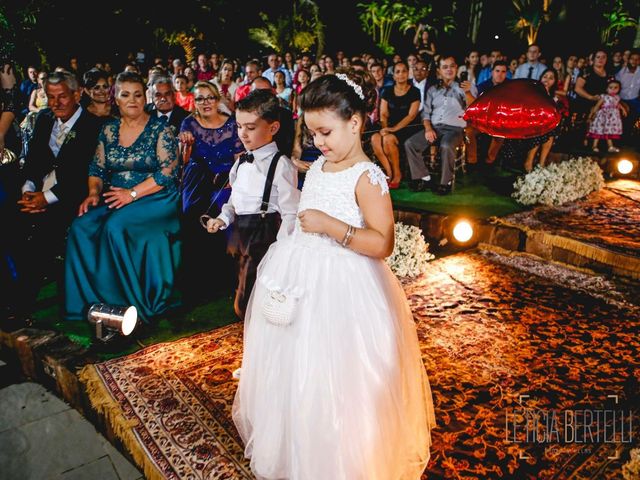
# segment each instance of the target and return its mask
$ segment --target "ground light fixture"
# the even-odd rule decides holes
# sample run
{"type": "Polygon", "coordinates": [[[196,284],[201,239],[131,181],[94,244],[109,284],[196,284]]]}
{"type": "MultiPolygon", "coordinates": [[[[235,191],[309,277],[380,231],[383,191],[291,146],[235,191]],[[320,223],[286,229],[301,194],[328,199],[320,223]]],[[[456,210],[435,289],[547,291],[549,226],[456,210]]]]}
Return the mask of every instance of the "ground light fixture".
{"type": "Polygon", "coordinates": [[[464,244],[468,242],[473,238],[474,234],[474,229],[472,224],[469,220],[461,219],[455,222],[452,232],[453,237],[455,241],[461,244],[464,244]]]}
{"type": "Polygon", "coordinates": [[[106,343],[118,333],[124,336],[130,335],[136,327],[138,319],[137,310],[135,306],[120,306],[104,304],[93,304],[89,309],[87,318],[90,323],[95,325],[96,331],[96,338],[106,343]]]}
{"type": "Polygon", "coordinates": [[[623,175],[627,175],[631,173],[634,168],[634,164],[629,160],[624,158],[619,160],[616,164],[616,168],[617,172],[623,175]]]}

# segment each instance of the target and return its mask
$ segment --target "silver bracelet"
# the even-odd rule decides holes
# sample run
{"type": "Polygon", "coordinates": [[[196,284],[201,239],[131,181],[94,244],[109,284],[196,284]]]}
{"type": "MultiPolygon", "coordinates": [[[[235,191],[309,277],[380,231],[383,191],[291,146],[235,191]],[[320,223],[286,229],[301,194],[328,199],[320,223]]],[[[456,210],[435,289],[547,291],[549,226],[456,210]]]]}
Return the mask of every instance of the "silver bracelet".
{"type": "Polygon", "coordinates": [[[350,242],[355,232],[355,228],[351,225],[349,225],[341,244],[342,247],[346,248],[350,242]]]}

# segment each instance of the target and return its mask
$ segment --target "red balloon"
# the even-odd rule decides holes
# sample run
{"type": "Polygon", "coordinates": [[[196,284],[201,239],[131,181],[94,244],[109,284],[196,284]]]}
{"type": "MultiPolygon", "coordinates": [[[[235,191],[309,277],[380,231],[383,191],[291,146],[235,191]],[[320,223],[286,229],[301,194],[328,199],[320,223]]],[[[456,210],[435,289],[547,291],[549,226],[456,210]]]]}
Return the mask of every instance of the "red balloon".
{"type": "Polygon", "coordinates": [[[556,106],[554,101],[547,93],[543,85],[539,82],[526,79],[507,80],[507,81],[483,93],[468,107],[463,117],[469,124],[481,132],[486,133],[492,136],[513,139],[524,139],[543,135],[556,128],[561,119],[561,115],[556,106]]]}

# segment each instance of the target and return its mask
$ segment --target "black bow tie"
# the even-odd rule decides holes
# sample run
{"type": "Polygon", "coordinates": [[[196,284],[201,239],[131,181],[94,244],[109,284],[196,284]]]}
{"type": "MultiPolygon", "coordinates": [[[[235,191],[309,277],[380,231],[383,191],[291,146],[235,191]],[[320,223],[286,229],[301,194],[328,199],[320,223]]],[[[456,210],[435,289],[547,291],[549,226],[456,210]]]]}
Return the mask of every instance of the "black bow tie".
{"type": "Polygon", "coordinates": [[[240,157],[240,163],[246,162],[249,163],[253,163],[254,159],[254,157],[252,153],[244,152],[240,157]]]}

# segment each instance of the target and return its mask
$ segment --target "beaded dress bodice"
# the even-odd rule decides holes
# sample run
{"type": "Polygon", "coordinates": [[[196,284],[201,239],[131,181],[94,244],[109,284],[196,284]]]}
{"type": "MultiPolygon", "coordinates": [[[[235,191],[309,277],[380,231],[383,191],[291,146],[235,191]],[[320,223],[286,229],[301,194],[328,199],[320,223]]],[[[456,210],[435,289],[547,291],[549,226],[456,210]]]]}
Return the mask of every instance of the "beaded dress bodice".
{"type": "MultiPolygon", "coordinates": [[[[365,171],[371,184],[380,186],[382,196],[389,193],[385,175],[380,168],[371,162],[359,162],[344,170],[336,172],[323,172],[323,167],[327,160],[322,155],[312,165],[307,173],[299,205],[298,212],[310,209],[319,210],[329,215],[357,228],[361,228],[365,226],[363,215],[356,198],[356,184],[365,171]]],[[[295,235],[305,243],[313,243],[312,238],[322,238],[322,243],[339,245],[334,240],[322,234],[305,233],[301,231],[299,220],[296,220],[295,235]]]]}

